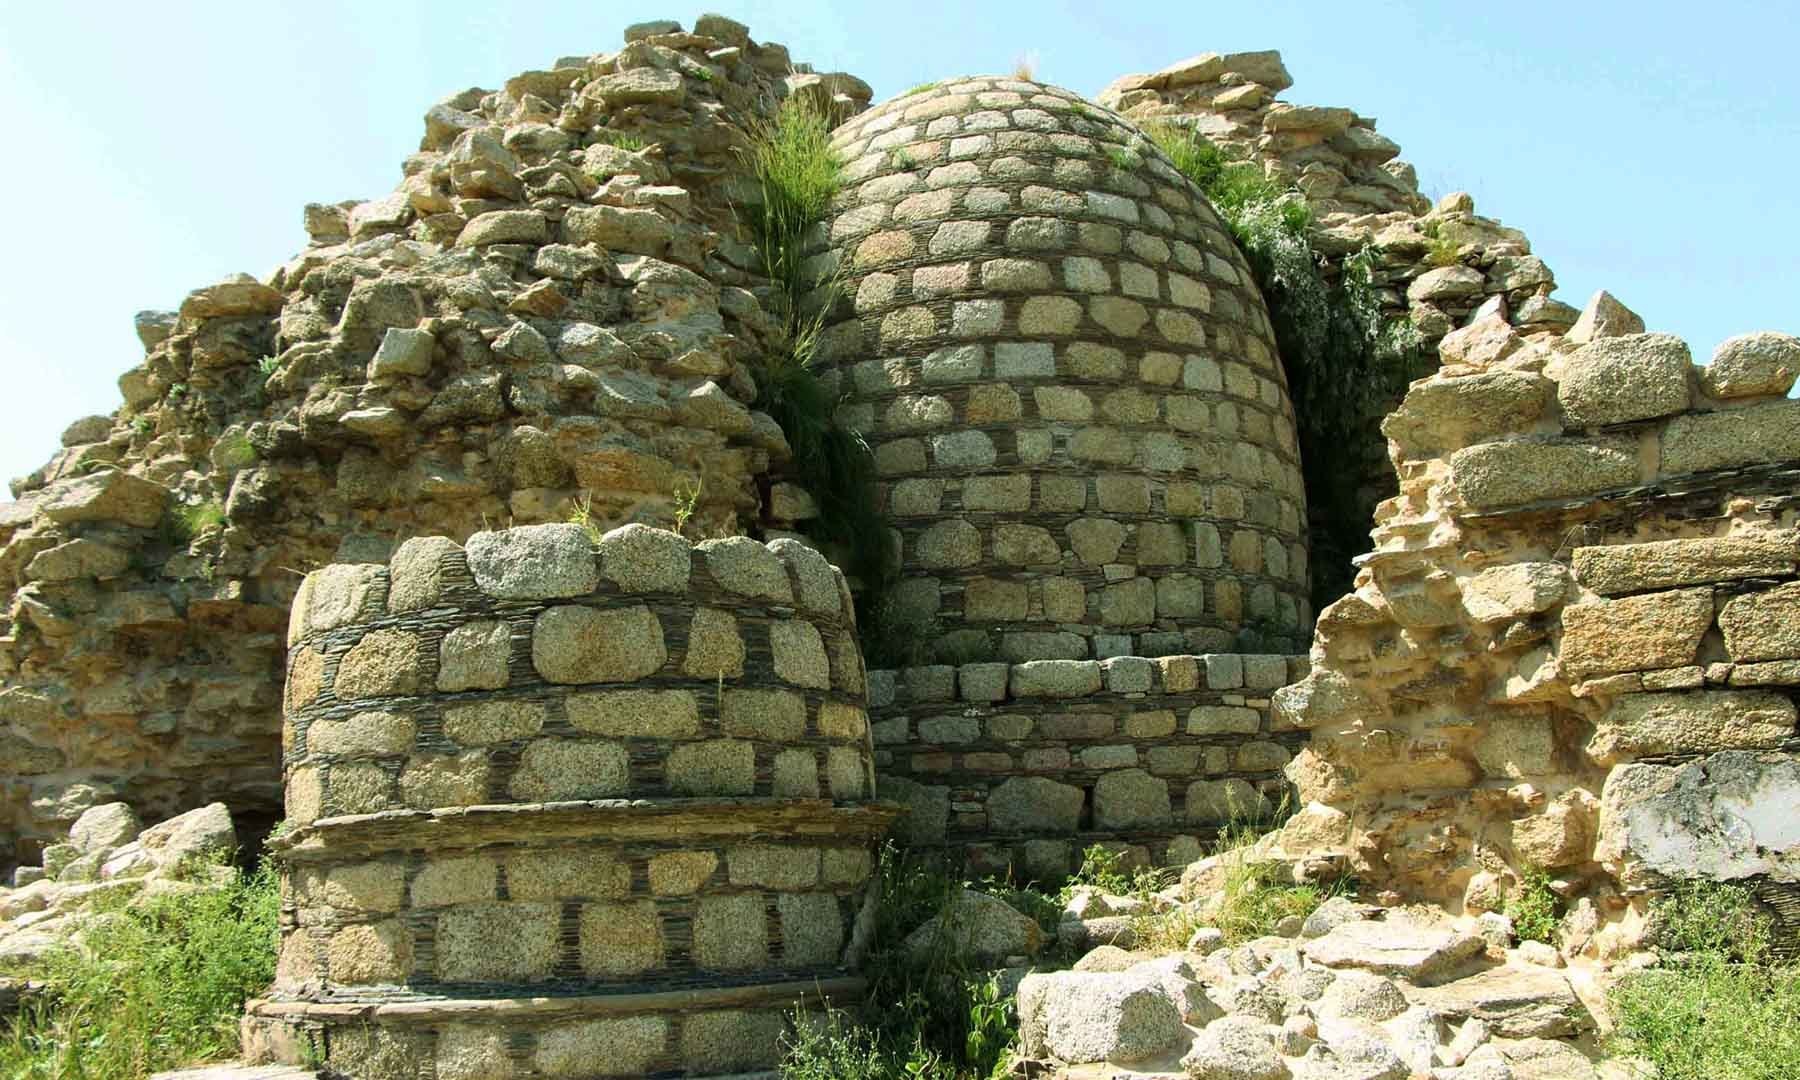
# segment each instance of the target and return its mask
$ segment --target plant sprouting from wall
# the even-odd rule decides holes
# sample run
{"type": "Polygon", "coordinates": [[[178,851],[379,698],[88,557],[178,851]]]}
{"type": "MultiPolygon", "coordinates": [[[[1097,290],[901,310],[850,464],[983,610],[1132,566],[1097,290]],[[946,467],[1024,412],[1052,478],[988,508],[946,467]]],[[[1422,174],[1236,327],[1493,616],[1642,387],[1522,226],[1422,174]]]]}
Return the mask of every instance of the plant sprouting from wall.
{"type": "Polygon", "coordinates": [[[1327,279],[1325,262],[1310,243],[1311,213],[1300,193],[1272,181],[1257,164],[1236,159],[1188,128],[1164,124],[1148,132],[1173,165],[1198,186],[1221,215],[1247,259],[1269,309],[1294,408],[1309,510],[1313,601],[1316,610],[1350,590],[1353,573],[1350,558],[1368,549],[1370,524],[1359,490],[1376,465],[1369,453],[1355,451],[1380,443],[1371,437],[1381,419],[1426,366],[1422,337],[1409,320],[1384,318],[1373,278],[1373,258],[1367,249],[1343,261],[1337,281],[1327,279]]]}
{"type": "Polygon", "coordinates": [[[779,335],[754,372],[758,388],[756,407],[777,420],[792,450],[797,477],[818,505],[818,517],[809,525],[816,538],[839,549],[846,572],[860,583],[859,621],[869,635],[886,607],[881,596],[896,567],[887,522],[876,508],[874,455],[861,435],[836,420],[836,402],[818,378],[814,367],[823,330],[838,291],[835,276],[823,275],[809,262],[809,241],[818,233],[844,181],[842,160],[830,144],[828,118],[813,98],[794,94],[783,103],[775,118],[756,129],[746,160],[761,197],[757,205],[740,209],[740,216],[772,288],[769,304],[779,335]]]}

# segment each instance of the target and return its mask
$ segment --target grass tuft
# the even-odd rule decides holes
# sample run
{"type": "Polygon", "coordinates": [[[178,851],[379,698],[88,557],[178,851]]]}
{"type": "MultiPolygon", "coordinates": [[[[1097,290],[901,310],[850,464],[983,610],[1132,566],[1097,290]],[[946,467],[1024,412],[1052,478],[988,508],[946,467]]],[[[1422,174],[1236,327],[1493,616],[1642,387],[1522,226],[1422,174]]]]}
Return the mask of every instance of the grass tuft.
{"type": "Polygon", "coordinates": [[[1551,889],[1549,876],[1543,869],[1527,868],[1523,872],[1519,885],[1506,896],[1502,912],[1511,919],[1514,931],[1520,940],[1554,944],[1562,907],[1561,901],[1551,889]]]}
{"type": "Polygon", "coordinates": [[[216,500],[180,505],[171,508],[167,520],[167,526],[170,534],[177,542],[187,543],[210,530],[224,525],[227,520],[223,504],[216,500]]]}
{"type": "Polygon", "coordinates": [[[0,1075],[17,1080],[136,1080],[157,1071],[232,1057],[238,1052],[238,1020],[247,998],[267,987],[274,974],[279,904],[275,874],[267,866],[250,875],[238,871],[225,888],[161,897],[147,903],[102,905],[80,944],[49,954],[30,975],[46,982],[46,1000],[28,1008],[0,1034],[0,1075]]]}
{"type": "Polygon", "coordinates": [[[1777,960],[1769,951],[1771,924],[1744,888],[1703,881],[1685,884],[1652,906],[1653,919],[1660,924],[1663,966],[1627,975],[1610,994],[1617,1024],[1608,1050],[1640,1058],[1660,1080],[1775,1080],[1794,1077],[1800,1058],[1800,968],[1777,960]]]}

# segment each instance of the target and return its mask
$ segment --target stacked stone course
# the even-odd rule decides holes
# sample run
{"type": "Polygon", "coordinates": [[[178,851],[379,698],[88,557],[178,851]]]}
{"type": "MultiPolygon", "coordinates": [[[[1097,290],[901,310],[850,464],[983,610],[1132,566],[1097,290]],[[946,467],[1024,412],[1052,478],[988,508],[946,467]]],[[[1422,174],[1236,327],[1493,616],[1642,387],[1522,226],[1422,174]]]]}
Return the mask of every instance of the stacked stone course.
{"type": "Polygon", "coordinates": [[[1014,661],[1222,651],[1251,619],[1292,632],[1307,624],[1305,514],[1289,398],[1265,313],[1242,257],[1199,192],[1131,125],[1059,88],[1001,77],[946,81],[875,107],[833,132],[849,180],[816,265],[838,276],[843,306],[821,349],[844,401],[839,416],[870,439],[882,481],[882,506],[900,532],[902,610],[939,619],[955,648],[1014,661]]]}
{"type": "Polygon", "coordinates": [[[338,564],[308,576],[291,620],[285,756],[290,832],[274,842],[283,868],[283,945],[271,996],[250,1006],[248,1029],[256,1054],[295,1060],[307,1040],[349,1075],[439,1077],[707,1075],[773,1065],[786,1011],[799,999],[855,990],[850,976],[867,941],[875,842],[892,816],[874,798],[865,683],[847,585],[821,554],[791,541],[711,540],[694,546],[677,534],[631,525],[594,539],[574,525],[542,525],[474,535],[464,548],[437,537],[407,541],[388,565],[338,564]]]}
{"type": "Polygon", "coordinates": [[[691,533],[705,537],[753,529],[763,514],[762,477],[789,452],[777,424],[748,407],[756,392],[745,365],[767,345],[756,255],[737,237],[733,207],[744,203],[742,157],[752,130],[792,94],[806,95],[840,118],[866,105],[870,90],[854,77],[797,71],[784,46],[753,41],[742,24],[707,15],[689,33],[673,23],[636,26],[622,48],[521,73],[496,90],[467,89],[430,108],[395,191],[374,200],[308,205],[306,249],[261,280],[242,275],[190,293],[177,310],[138,316],[144,359],[120,379],[124,408],[72,424],[52,461],[12,485],[18,503],[0,506],[0,679],[0,861],[29,861],[88,807],[126,796],[148,820],[224,799],[253,834],[279,817],[280,635],[300,572],[332,563],[382,563],[407,536],[466,538],[492,522],[562,522],[579,509],[602,529],[629,522],[671,525],[679,499],[692,497],[691,533]]]}
{"type": "Polygon", "coordinates": [[[1141,864],[1184,865],[1201,856],[1223,826],[1267,821],[1288,796],[1280,771],[1303,742],[1303,734],[1271,716],[1270,693],[1303,676],[1306,658],[1264,654],[1207,655],[927,667],[870,672],[872,727],[882,795],[909,808],[897,834],[909,847],[950,847],[974,873],[1011,874],[1022,880],[1055,881],[1077,869],[1087,846],[1100,843],[1141,864]]]}
{"type": "Polygon", "coordinates": [[[1800,531],[1800,402],[1785,398],[1800,370],[1800,338],[1752,334],[1723,342],[1708,368],[1696,368],[1679,338],[1630,332],[1642,323],[1602,295],[1567,338],[1528,341],[1495,314],[1446,337],[1439,373],[1417,383],[1386,425],[1402,491],[1382,507],[1374,552],[1362,559],[1356,590],[1321,613],[1308,679],[1276,693],[1277,709],[1312,735],[1287,772],[1309,804],[1283,836],[1288,850],[1337,849],[1362,881],[1392,898],[1426,898],[1473,911],[1494,910],[1530,870],[1548,869],[1569,905],[1563,947],[1610,957],[1635,945],[1646,929],[1647,897],[1675,878],[1745,881],[1792,914],[1800,914],[1800,861],[1791,814],[1800,790],[1796,702],[1800,695],[1800,531]]]}

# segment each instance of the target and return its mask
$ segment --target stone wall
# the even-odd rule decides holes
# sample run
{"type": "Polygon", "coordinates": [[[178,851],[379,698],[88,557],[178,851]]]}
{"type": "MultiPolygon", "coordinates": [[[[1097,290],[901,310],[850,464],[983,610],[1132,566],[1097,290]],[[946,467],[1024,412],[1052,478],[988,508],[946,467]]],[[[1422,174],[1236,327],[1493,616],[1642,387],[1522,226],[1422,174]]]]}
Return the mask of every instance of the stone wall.
{"type": "Polygon", "coordinates": [[[840,275],[842,314],[820,348],[844,400],[839,416],[870,439],[882,481],[882,505],[898,530],[903,569],[897,604],[918,618],[938,618],[949,648],[1016,661],[1226,650],[1247,620],[1294,632],[1307,624],[1305,517],[1291,406],[1264,309],[1245,262],[1203,198],[1132,125],[1062,89],[998,77],[943,81],[871,109],[833,133],[851,182],[828,228],[831,251],[818,261],[840,275]]]}
{"type": "Polygon", "coordinates": [[[594,540],[572,524],[475,534],[464,548],[440,538],[408,540],[388,565],[334,565],[307,577],[293,611],[285,734],[289,832],[274,842],[283,868],[283,941],[275,988],[250,1009],[251,1042],[260,1055],[296,1059],[306,1039],[349,1075],[550,1076],[597,1075],[706,1075],[774,1064],[786,1011],[801,997],[847,990],[867,937],[874,843],[892,814],[873,805],[872,762],[853,610],[843,576],[814,551],[791,541],[712,540],[695,545],[670,532],[629,525],[594,540]]]}
{"type": "Polygon", "coordinates": [[[1084,848],[1101,842],[1143,862],[1180,866],[1200,856],[1224,824],[1267,820],[1288,795],[1280,771],[1304,740],[1303,732],[1270,716],[1270,692],[1304,675],[1304,656],[1214,654],[1210,655],[941,666],[870,672],[871,717],[881,794],[911,808],[897,835],[912,846],[955,848],[974,874],[1012,874],[1022,880],[1054,881],[1077,868],[1084,848]]]}
{"type": "Polygon", "coordinates": [[[467,537],[490,522],[551,523],[581,512],[599,526],[673,523],[678,500],[693,498],[692,536],[727,535],[754,527],[763,510],[759,481],[788,451],[775,422],[748,407],[756,391],[744,365],[761,352],[768,321],[758,299],[755,255],[736,237],[732,206],[744,200],[740,150],[786,94],[808,93],[841,117],[866,104],[869,88],[849,76],[796,73],[784,46],[754,43],[740,24],[708,15],[689,34],[673,23],[637,26],[619,51],[563,59],[490,90],[468,89],[432,107],[395,191],[372,201],[308,205],[306,249],[262,281],[242,276],[190,293],[177,311],[139,315],[144,361],[121,377],[122,409],[72,424],[50,463],[12,485],[17,502],[0,506],[0,793],[0,863],[30,859],[87,807],[123,796],[148,820],[222,798],[253,836],[279,815],[280,630],[302,574],[331,562],[382,563],[407,536],[467,537]]]}
{"type": "Polygon", "coordinates": [[[1564,944],[1605,954],[1630,945],[1641,934],[1646,890],[1663,879],[1695,876],[1794,885],[1800,866],[1790,808],[1800,773],[1794,711],[1800,679],[1799,599],[1800,402],[1784,398],[1800,370],[1800,340],[1772,333],[1727,340],[1704,369],[1694,367],[1686,344],[1668,335],[1636,333],[1642,321],[1600,296],[1567,337],[1526,339],[1496,314],[1445,337],[1439,373],[1416,384],[1385,426],[1401,492],[1381,508],[1374,552],[1362,560],[1355,591],[1320,614],[1309,678],[1276,694],[1277,707],[1312,737],[1287,770],[1308,805],[1283,836],[1290,850],[1335,846],[1362,882],[1391,899],[1427,898],[1474,910],[1494,909],[1530,869],[1547,869],[1568,905],[1564,944]]]}

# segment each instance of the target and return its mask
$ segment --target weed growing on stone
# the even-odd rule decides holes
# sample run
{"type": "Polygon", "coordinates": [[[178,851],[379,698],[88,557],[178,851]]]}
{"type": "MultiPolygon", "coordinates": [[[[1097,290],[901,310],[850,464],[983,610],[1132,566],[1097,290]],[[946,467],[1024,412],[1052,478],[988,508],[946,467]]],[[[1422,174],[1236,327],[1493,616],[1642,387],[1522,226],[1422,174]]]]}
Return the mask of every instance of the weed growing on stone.
{"type": "Polygon", "coordinates": [[[1560,901],[1550,887],[1548,874],[1540,869],[1527,867],[1518,886],[1507,895],[1503,911],[1512,921],[1514,931],[1521,940],[1533,941],[1554,944],[1561,905],[1560,901]]]}
{"type": "Polygon", "coordinates": [[[598,129],[592,133],[591,138],[594,143],[609,145],[630,152],[637,152],[643,150],[647,144],[643,138],[625,133],[604,129],[598,129]]]}
{"type": "MultiPolygon", "coordinates": [[[[792,449],[797,476],[820,509],[811,527],[816,538],[839,549],[838,560],[859,586],[859,623],[867,640],[882,638],[883,594],[897,567],[887,520],[876,508],[874,454],[860,434],[836,421],[836,402],[816,376],[814,366],[824,326],[838,293],[835,278],[821,282],[807,263],[807,235],[822,222],[844,182],[842,161],[829,142],[829,120],[811,99],[796,95],[786,100],[773,120],[756,129],[746,162],[761,194],[759,205],[740,209],[740,216],[774,289],[771,311],[781,329],[781,339],[754,371],[759,391],[755,406],[776,420],[792,449]]],[[[881,658],[871,651],[870,662],[879,665],[881,658]]]]}
{"type": "Polygon", "coordinates": [[[1430,239],[1424,259],[1427,264],[1435,268],[1441,268],[1456,265],[1460,262],[1458,256],[1459,246],[1453,240],[1443,237],[1434,237],[1430,239]]]}
{"type": "Polygon", "coordinates": [[[703,480],[690,484],[684,481],[677,481],[673,493],[674,532],[685,535],[686,527],[696,511],[703,488],[703,480]]]}
{"type": "Polygon", "coordinates": [[[258,369],[261,375],[267,378],[280,370],[281,365],[279,357],[271,355],[263,357],[258,360],[258,369]]]}
{"type": "Polygon", "coordinates": [[[1625,976],[1610,993],[1617,1023],[1609,1049],[1641,1059],[1660,1080],[1774,1080],[1793,1076],[1800,1059],[1800,968],[1770,953],[1771,925],[1744,888],[1710,882],[1688,883],[1652,906],[1663,954],[1662,966],[1625,976]]]}
{"type": "Polygon", "coordinates": [[[931,81],[916,85],[905,92],[902,97],[923,93],[934,89],[940,85],[940,81],[931,81]]]}
{"type": "Polygon", "coordinates": [[[580,498],[574,501],[567,518],[567,523],[576,525],[581,528],[591,544],[597,548],[603,534],[593,518],[591,508],[592,492],[584,492],[580,498]]]}
{"type": "Polygon", "coordinates": [[[31,974],[47,984],[46,1000],[29,1008],[0,1034],[0,1075],[19,1080],[134,1080],[160,1070],[231,1057],[238,1051],[238,1020],[247,997],[266,988],[274,973],[279,904],[275,874],[266,867],[252,874],[237,873],[226,887],[100,908],[80,941],[48,955],[31,974]]]}
{"type": "Polygon", "coordinates": [[[1360,512],[1357,493],[1373,463],[1345,449],[1372,444],[1367,435],[1426,366],[1422,337],[1409,320],[1384,320],[1373,278],[1373,260],[1366,251],[1345,260],[1340,281],[1328,282],[1321,272],[1323,262],[1310,241],[1310,213],[1302,195],[1271,180],[1253,163],[1237,160],[1190,129],[1161,124],[1147,133],[1175,167],[1202,189],[1238,242],[1268,305],[1296,416],[1311,528],[1314,610],[1318,610],[1350,589],[1351,558],[1367,549],[1370,523],[1360,512]]]}
{"type": "Polygon", "coordinates": [[[933,947],[919,954],[902,946],[907,936],[944,910],[963,883],[950,876],[936,858],[906,853],[889,843],[880,858],[880,893],[870,957],[865,967],[869,982],[867,1005],[859,1019],[838,1010],[797,1016],[781,1073],[785,1080],[985,1080],[1005,1074],[1016,1035],[1016,1011],[997,979],[955,948],[956,934],[939,933],[933,947]]]}
{"type": "Polygon", "coordinates": [[[171,509],[166,519],[166,530],[174,541],[185,544],[209,530],[223,525],[227,520],[223,505],[216,500],[199,503],[179,505],[171,509]]]}

